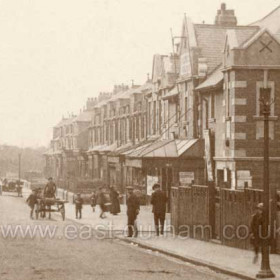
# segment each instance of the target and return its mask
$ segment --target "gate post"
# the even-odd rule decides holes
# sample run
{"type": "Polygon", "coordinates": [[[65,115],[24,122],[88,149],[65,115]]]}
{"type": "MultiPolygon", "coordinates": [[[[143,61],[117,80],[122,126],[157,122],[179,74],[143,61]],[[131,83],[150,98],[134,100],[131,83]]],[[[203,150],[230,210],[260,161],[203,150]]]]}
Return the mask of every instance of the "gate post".
{"type": "Polygon", "coordinates": [[[211,182],[208,182],[209,194],[209,223],[211,230],[210,239],[213,239],[215,236],[215,222],[216,224],[215,217],[215,211],[216,213],[215,206],[215,184],[212,180],[211,182]]]}

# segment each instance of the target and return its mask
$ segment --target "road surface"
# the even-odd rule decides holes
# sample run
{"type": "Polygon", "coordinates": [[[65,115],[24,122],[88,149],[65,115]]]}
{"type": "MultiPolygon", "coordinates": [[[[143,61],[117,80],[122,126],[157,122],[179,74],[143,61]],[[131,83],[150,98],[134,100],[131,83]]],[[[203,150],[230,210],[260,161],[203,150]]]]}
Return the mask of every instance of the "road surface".
{"type": "Polygon", "coordinates": [[[102,232],[93,232],[87,227],[70,220],[62,221],[58,214],[53,214],[51,220],[29,220],[29,208],[23,199],[12,195],[4,194],[0,198],[0,280],[24,280],[43,279],[58,280],[65,279],[69,280],[92,279],[136,280],[141,279],[150,280],[155,279],[170,279],[174,280],[181,279],[199,280],[230,279],[234,278],[213,272],[205,268],[193,266],[137,247],[111,238],[105,237],[102,232]]]}

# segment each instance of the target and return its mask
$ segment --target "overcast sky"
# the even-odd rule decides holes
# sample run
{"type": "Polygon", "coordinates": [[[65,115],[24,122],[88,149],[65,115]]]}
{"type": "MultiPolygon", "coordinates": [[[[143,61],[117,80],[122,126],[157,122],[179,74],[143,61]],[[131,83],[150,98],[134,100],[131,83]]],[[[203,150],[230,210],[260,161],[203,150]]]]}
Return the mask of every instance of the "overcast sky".
{"type": "MultiPolygon", "coordinates": [[[[51,137],[52,126],[60,120],[62,115],[67,116],[69,112],[77,113],[85,104],[87,97],[97,96],[100,91],[110,91],[114,85],[123,83],[130,84],[132,78],[137,85],[146,81],[147,73],[151,73],[153,54],[157,53],[166,54],[171,52],[170,27],[175,35],[179,35],[184,13],[196,23],[213,23],[216,13],[222,1],[214,0],[31,0],[0,0],[0,144],[10,144],[24,147],[33,146],[47,145],[51,137]]],[[[279,0],[227,0],[227,8],[235,9],[239,24],[248,24],[264,16],[279,5],[279,0]]]]}

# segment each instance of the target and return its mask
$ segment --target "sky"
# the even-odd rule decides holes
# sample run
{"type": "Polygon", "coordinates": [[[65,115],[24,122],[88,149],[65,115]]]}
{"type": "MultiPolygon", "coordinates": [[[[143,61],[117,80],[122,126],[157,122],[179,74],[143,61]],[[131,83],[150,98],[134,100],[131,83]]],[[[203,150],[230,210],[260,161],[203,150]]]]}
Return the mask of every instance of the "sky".
{"type": "MultiPolygon", "coordinates": [[[[115,84],[131,84],[131,79],[136,84],[143,84],[147,78],[147,73],[151,74],[153,54],[167,54],[172,52],[170,29],[171,27],[175,36],[180,34],[184,12],[195,23],[213,23],[217,11],[220,7],[222,1],[214,0],[0,0],[0,144],[16,145],[22,147],[30,147],[47,146],[52,136],[52,127],[59,122],[62,116],[67,117],[72,112],[76,114],[83,108],[88,97],[96,97],[100,92],[111,91],[115,84]]],[[[234,9],[239,24],[245,25],[253,22],[265,16],[280,4],[279,0],[229,0],[224,1],[229,9],[234,9]]]]}

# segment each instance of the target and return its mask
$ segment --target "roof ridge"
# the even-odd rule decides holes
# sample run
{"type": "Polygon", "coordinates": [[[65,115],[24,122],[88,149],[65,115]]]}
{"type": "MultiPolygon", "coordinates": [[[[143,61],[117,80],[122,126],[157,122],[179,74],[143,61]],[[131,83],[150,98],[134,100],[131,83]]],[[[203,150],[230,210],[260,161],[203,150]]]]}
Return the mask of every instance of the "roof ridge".
{"type": "Polygon", "coordinates": [[[218,29],[240,29],[247,28],[245,29],[249,28],[251,29],[256,28],[260,27],[259,26],[255,25],[245,25],[229,26],[221,26],[213,24],[194,24],[195,26],[202,27],[214,27],[218,29]]]}

